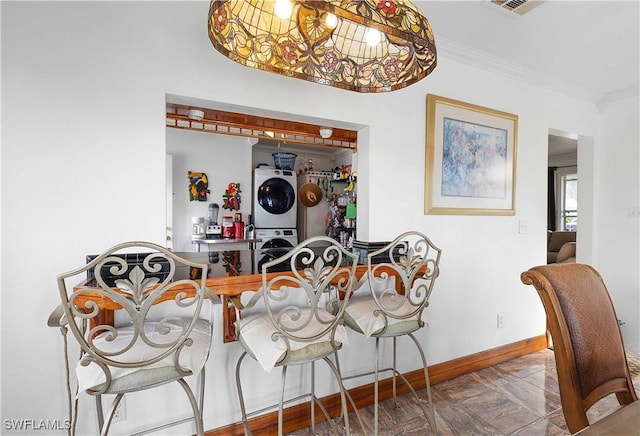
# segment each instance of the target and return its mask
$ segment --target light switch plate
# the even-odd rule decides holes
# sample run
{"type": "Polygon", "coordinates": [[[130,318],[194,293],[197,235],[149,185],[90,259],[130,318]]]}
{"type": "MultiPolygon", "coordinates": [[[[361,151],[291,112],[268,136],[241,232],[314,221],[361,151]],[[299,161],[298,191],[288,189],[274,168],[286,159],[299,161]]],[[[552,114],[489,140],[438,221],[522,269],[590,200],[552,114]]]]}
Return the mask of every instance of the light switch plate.
{"type": "Polygon", "coordinates": [[[521,234],[527,234],[528,232],[528,222],[525,220],[519,220],[518,225],[518,233],[521,234]]]}

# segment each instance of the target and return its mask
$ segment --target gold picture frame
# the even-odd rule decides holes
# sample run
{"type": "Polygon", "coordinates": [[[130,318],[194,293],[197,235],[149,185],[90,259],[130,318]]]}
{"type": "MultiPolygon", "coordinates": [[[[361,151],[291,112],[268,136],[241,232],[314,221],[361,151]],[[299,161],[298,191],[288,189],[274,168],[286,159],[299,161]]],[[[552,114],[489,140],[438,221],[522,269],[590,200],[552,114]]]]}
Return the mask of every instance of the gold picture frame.
{"type": "Polygon", "coordinates": [[[516,168],[518,116],[504,112],[435,95],[427,94],[427,121],[425,191],[425,214],[456,215],[515,215],[516,168]]]}

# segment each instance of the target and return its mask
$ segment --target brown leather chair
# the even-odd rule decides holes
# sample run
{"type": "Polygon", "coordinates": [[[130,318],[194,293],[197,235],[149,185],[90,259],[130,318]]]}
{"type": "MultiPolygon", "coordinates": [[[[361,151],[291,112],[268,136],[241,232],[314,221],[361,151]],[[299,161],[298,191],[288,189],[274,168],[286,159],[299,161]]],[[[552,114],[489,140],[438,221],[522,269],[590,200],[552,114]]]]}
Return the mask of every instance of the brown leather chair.
{"type": "Polygon", "coordinates": [[[615,393],[620,404],[624,405],[638,400],[629,371],[622,337],[613,305],[603,280],[599,273],[592,267],[584,264],[569,263],[538,266],[520,274],[523,284],[532,284],[537,290],[545,309],[553,342],[561,400],[564,416],[569,429],[573,434],[590,425],[586,412],[594,404],[609,394],[615,393]]]}

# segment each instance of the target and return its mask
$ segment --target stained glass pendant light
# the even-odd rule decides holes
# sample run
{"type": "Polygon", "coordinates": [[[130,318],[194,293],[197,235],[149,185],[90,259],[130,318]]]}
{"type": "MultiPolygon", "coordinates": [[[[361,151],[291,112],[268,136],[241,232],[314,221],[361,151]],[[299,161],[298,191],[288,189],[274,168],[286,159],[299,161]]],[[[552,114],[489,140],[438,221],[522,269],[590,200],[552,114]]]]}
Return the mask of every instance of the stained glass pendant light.
{"type": "Polygon", "coordinates": [[[408,0],[358,0],[344,1],[336,0],[314,1],[290,0],[213,0],[210,5],[208,25],[209,38],[216,49],[227,57],[246,66],[344,89],[367,93],[393,91],[415,83],[430,74],[437,65],[434,36],[427,18],[408,0]]]}

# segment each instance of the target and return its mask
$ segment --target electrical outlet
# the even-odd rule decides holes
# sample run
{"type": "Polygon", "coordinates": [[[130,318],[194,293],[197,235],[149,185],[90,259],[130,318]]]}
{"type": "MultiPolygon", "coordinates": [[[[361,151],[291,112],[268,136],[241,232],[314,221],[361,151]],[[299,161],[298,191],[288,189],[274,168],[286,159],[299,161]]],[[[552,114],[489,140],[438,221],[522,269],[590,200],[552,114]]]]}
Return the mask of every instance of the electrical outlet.
{"type": "Polygon", "coordinates": [[[122,398],[115,411],[112,420],[113,423],[120,422],[126,420],[126,408],[125,397],[122,397],[122,398]]]}
{"type": "Polygon", "coordinates": [[[498,313],[497,316],[497,328],[503,328],[504,326],[504,313],[498,313]]]}

